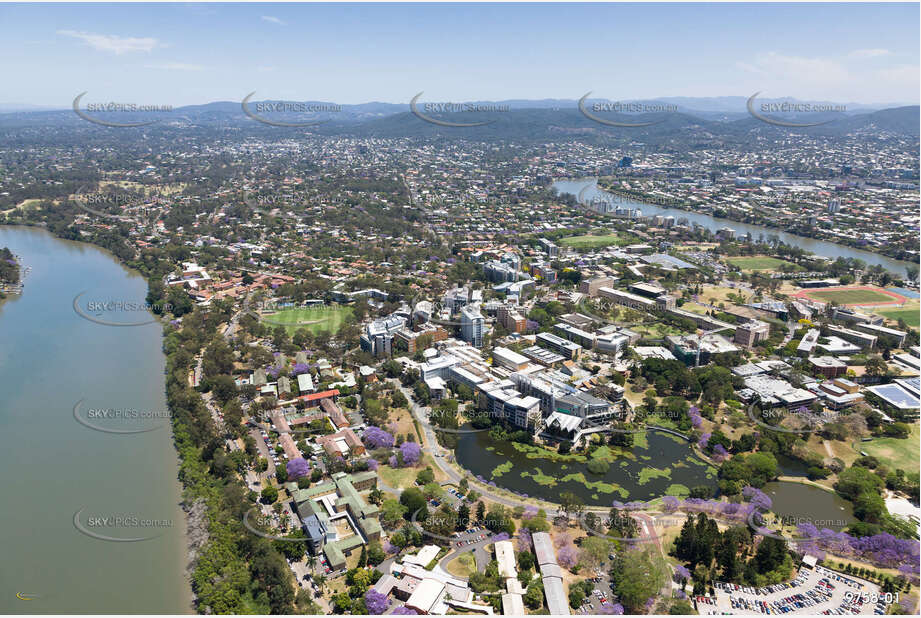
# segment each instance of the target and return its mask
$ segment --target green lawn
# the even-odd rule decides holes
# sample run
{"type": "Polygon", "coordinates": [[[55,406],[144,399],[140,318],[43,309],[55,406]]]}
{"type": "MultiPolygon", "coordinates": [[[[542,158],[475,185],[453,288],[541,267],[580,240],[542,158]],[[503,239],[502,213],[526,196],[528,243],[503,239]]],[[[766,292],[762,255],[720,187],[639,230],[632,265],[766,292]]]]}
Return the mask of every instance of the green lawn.
{"type": "Polygon", "coordinates": [[[609,234],[607,235],[590,235],[576,236],[563,238],[558,241],[560,245],[579,249],[590,248],[596,248],[619,244],[623,242],[619,235],[615,234],[609,234]]]}
{"type": "Polygon", "coordinates": [[[853,304],[868,304],[893,302],[894,298],[889,295],[869,289],[852,289],[848,290],[837,290],[815,291],[809,290],[808,295],[824,302],[833,302],[840,305],[853,304]]]}
{"type": "Polygon", "coordinates": [[[657,339],[670,335],[683,334],[682,330],[674,326],[658,323],[654,324],[648,324],[632,326],[629,328],[646,338],[657,339]]]}
{"type": "Polygon", "coordinates": [[[910,327],[918,328],[921,324],[921,316],[917,307],[913,309],[903,309],[875,312],[886,318],[893,320],[903,319],[910,327]]]}
{"type": "Polygon", "coordinates": [[[474,555],[472,551],[461,554],[446,564],[445,568],[450,574],[463,579],[467,579],[471,575],[477,571],[474,555]]]}
{"type": "Polygon", "coordinates": [[[335,334],[353,311],[351,307],[339,305],[324,305],[305,308],[284,309],[280,311],[262,316],[262,322],[270,326],[282,325],[291,333],[302,327],[315,334],[323,331],[335,334]]]}
{"type": "Polygon", "coordinates": [[[877,458],[891,469],[901,468],[907,472],[917,471],[919,467],[919,432],[919,426],[916,422],[911,428],[911,434],[907,439],[887,438],[876,438],[871,441],[857,443],[860,449],[877,458]]]}
{"type": "Polygon", "coordinates": [[[727,258],[727,261],[731,264],[738,267],[743,270],[778,270],[781,265],[787,264],[794,267],[797,270],[802,270],[802,267],[787,261],[776,258],[765,256],[754,256],[752,257],[735,257],[727,258]]]}

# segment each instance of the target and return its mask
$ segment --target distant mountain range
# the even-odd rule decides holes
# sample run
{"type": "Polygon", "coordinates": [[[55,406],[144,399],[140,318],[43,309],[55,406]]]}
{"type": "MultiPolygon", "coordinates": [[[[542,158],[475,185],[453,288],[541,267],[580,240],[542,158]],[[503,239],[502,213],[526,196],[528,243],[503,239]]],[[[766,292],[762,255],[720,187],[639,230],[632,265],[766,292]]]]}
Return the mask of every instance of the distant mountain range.
{"type": "MultiPolygon", "coordinates": [[[[659,140],[683,130],[698,136],[742,138],[755,130],[770,135],[793,131],[821,135],[842,135],[855,132],[887,132],[918,137],[921,112],[918,105],[889,106],[821,101],[802,101],[790,98],[757,98],[757,105],[788,103],[843,106],[846,111],[796,114],[764,113],[770,117],[788,121],[809,123],[824,122],[821,126],[787,128],[770,124],[754,118],[747,110],[748,97],[726,96],[722,97],[668,97],[620,102],[597,98],[586,99],[583,106],[596,116],[616,123],[649,125],[640,127],[611,126],[588,118],[580,111],[578,99],[560,99],[451,102],[489,107],[500,111],[455,111],[438,113],[436,102],[419,99],[416,110],[431,118],[448,123],[489,123],[481,126],[450,127],[426,121],[412,112],[408,103],[400,104],[376,102],[339,106],[341,111],[317,115],[292,113],[260,112],[260,108],[282,103],[289,107],[331,106],[335,103],[312,101],[251,100],[247,105],[251,113],[275,121],[299,123],[322,119],[325,123],[308,128],[262,126],[244,113],[239,101],[224,101],[179,107],[167,113],[139,114],[92,112],[92,117],[121,122],[153,119],[166,126],[189,124],[205,127],[215,125],[278,131],[309,131],[326,135],[347,134],[359,136],[396,137],[438,136],[480,140],[540,140],[618,137],[659,140]],[[621,113],[597,110],[616,109],[615,103],[652,106],[674,106],[675,111],[644,113],[621,113]]],[[[0,104],[0,127],[25,126],[39,122],[84,123],[70,108],[54,110],[37,106],[0,104]]]]}

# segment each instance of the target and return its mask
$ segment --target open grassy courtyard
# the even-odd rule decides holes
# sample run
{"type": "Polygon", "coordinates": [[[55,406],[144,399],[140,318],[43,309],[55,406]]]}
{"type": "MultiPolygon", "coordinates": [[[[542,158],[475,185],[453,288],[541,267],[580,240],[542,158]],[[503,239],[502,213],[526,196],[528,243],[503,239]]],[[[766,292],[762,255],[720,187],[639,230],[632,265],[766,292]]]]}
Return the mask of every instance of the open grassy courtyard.
{"type": "Polygon", "coordinates": [[[605,235],[591,235],[575,236],[563,238],[558,241],[560,245],[579,249],[596,248],[614,245],[623,244],[625,242],[618,234],[609,234],[605,235]]]}
{"type": "Polygon", "coordinates": [[[794,267],[795,270],[802,270],[802,268],[791,262],[776,258],[767,256],[752,256],[750,257],[732,257],[726,259],[729,263],[743,270],[753,271],[760,270],[779,270],[780,266],[787,265],[794,267]]]}
{"type": "Polygon", "coordinates": [[[467,552],[461,554],[449,562],[445,566],[445,570],[453,576],[463,579],[468,579],[473,573],[477,572],[475,560],[474,556],[472,552],[467,552]]]}
{"type": "Polygon", "coordinates": [[[335,334],[353,311],[351,307],[340,305],[321,305],[312,307],[284,309],[273,313],[263,314],[260,320],[265,324],[273,327],[279,325],[284,326],[291,334],[300,328],[305,328],[313,334],[324,332],[335,334]]]}

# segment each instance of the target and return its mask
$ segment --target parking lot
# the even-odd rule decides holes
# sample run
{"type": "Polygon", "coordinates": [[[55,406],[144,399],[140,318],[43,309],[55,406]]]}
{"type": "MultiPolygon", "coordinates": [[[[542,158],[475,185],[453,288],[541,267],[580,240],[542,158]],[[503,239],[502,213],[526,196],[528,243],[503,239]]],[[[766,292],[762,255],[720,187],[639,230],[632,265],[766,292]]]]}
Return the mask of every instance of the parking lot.
{"type": "Polygon", "coordinates": [[[607,574],[603,569],[599,569],[588,579],[593,583],[594,587],[591,594],[585,597],[581,605],[577,610],[573,610],[573,613],[584,615],[596,615],[603,614],[605,606],[609,607],[618,602],[612,590],[612,585],[607,574]]]}
{"type": "Polygon", "coordinates": [[[725,583],[716,584],[716,597],[698,596],[694,598],[699,613],[708,615],[721,614],[825,614],[830,615],[885,614],[886,608],[884,603],[875,604],[863,601],[861,596],[853,593],[862,593],[866,595],[879,594],[879,587],[864,580],[817,566],[813,569],[801,568],[793,581],[761,588],[751,588],[725,583]]]}

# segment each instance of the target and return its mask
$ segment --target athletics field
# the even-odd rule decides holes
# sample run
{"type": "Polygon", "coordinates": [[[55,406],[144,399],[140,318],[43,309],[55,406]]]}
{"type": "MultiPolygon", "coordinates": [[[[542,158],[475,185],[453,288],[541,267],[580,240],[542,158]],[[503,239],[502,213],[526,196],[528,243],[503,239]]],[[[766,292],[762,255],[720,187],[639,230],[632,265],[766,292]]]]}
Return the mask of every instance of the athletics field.
{"type": "Polygon", "coordinates": [[[905,303],[908,299],[893,292],[876,287],[868,286],[848,286],[841,287],[806,289],[795,294],[796,297],[805,298],[825,303],[834,303],[844,306],[869,306],[896,305],[905,303]]]}

